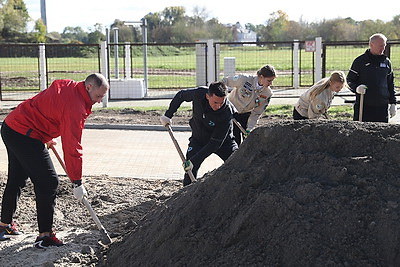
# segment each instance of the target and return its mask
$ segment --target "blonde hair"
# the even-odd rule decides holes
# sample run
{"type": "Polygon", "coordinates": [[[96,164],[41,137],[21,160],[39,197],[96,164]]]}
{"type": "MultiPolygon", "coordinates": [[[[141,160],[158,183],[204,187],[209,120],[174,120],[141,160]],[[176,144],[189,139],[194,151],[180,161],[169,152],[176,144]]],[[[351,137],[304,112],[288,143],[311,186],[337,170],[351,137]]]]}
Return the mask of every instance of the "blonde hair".
{"type": "Polygon", "coordinates": [[[317,95],[318,95],[330,86],[330,82],[339,82],[343,84],[343,87],[347,87],[346,77],[343,71],[333,71],[330,76],[329,78],[324,78],[319,81],[314,85],[312,90],[310,93],[310,98],[311,100],[315,99],[317,95]]]}

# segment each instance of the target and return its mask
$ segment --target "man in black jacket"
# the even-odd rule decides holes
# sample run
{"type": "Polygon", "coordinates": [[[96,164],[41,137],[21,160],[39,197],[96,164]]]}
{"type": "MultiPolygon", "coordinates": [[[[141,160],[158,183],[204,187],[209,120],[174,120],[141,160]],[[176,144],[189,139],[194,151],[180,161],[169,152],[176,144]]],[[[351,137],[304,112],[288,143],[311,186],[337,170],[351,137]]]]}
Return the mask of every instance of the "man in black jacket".
{"type": "Polygon", "coordinates": [[[360,102],[360,96],[364,94],[363,115],[362,121],[377,122],[388,122],[388,105],[390,104],[389,112],[391,117],[396,116],[396,100],[394,88],[394,75],[390,59],[383,54],[386,46],[387,38],[382,34],[378,33],[371,36],[369,42],[369,47],[364,54],[357,57],[353,62],[347,77],[347,82],[352,92],[356,93],[356,101],[354,105],[354,111],[353,120],[359,120],[360,102]]]}
{"type": "MultiPolygon", "coordinates": [[[[233,127],[232,120],[235,109],[233,105],[226,98],[228,93],[226,85],[221,82],[215,82],[210,84],[209,88],[205,87],[200,87],[193,89],[187,89],[179,91],[172,100],[167,111],[160,118],[162,125],[172,124],[171,119],[176,111],[184,101],[188,102],[192,101],[192,107],[193,113],[189,123],[193,133],[189,139],[188,149],[186,155],[187,162],[183,163],[185,171],[191,169],[195,177],[203,161],[213,153],[217,154],[224,162],[238,147],[233,135],[233,127]]],[[[189,176],[185,174],[183,182],[184,186],[191,183],[189,176]]]]}

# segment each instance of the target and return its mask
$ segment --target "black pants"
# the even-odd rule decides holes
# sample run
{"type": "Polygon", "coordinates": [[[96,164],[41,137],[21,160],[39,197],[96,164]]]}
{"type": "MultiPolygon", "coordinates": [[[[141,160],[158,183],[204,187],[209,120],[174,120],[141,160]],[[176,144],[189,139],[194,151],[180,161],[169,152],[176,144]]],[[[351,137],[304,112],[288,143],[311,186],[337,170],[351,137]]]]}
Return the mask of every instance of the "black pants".
{"type": "Polygon", "coordinates": [[[296,120],[302,120],[307,119],[309,118],[302,116],[294,107],[293,112],[293,119],[296,120]]]}
{"type": "Polygon", "coordinates": [[[48,151],[44,144],[40,141],[21,134],[14,131],[3,122],[1,129],[1,135],[7,151],[8,157],[8,177],[6,186],[3,194],[1,214],[1,221],[4,223],[11,223],[13,217],[17,207],[17,202],[20,196],[22,187],[25,187],[28,176],[33,182],[36,199],[36,203],[38,226],[40,233],[52,231],[56,192],[59,181],[48,151]]]}
{"type": "MultiPolygon", "coordinates": [[[[232,140],[226,140],[219,149],[215,152],[214,153],[220,157],[223,161],[227,160],[232,153],[238,149],[238,145],[232,140]]],[[[195,140],[191,138],[189,143],[188,148],[186,155],[186,159],[190,159],[199,151],[206,145],[202,143],[195,140]]],[[[196,176],[197,178],[197,174],[200,167],[203,162],[206,158],[204,158],[197,161],[192,161],[193,167],[192,172],[195,178],[196,176]]],[[[186,172],[184,176],[183,185],[185,186],[191,183],[190,177],[186,172]]]]}
{"type": "MultiPolygon", "coordinates": [[[[244,129],[248,129],[247,128],[248,119],[251,113],[249,112],[245,112],[247,113],[240,113],[242,114],[236,113],[235,113],[234,117],[244,129]]],[[[241,130],[238,128],[234,122],[233,129],[233,134],[235,138],[237,145],[240,145],[241,143],[243,139],[244,141],[244,135],[241,130]]]]}
{"type": "MultiPolygon", "coordinates": [[[[388,107],[388,105],[376,106],[369,106],[364,104],[363,106],[362,119],[363,122],[386,122],[386,124],[389,120],[388,107]]],[[[353,117],[353,121],[359,121],[359,112],[360,106],[359,102],[356,102],[353,107],[354,112],[353,117]]]]}

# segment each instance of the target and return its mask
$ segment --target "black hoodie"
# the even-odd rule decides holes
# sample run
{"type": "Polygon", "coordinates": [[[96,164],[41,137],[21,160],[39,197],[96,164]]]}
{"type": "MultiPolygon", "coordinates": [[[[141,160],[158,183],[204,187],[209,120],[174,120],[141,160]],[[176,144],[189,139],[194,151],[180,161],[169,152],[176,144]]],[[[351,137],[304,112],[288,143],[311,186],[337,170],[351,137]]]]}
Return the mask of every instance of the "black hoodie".
{"type": "MultiPolygon", "coordinates": [[[[390,59],[383,55],[373,55],[368,48],[365,53],[356,58],[353,62],[350,70],[347,76],[347,82],[354,93],[356,93],[357,86],[363,84],[368,87],[364,99],[364,105],[371,106],[382,106],[390,104],[395,104],[396,102],[394,86],[394,77],[390,59]]],[[[356,103],[359,103],[360,94],[356,94],[356,103]]]]}
{"type": "Polygon", "coordinates": [[[193,113],[189,123],[192,130],[192,134],[191,138],[195,139],[197,142],[205,144],[203,148],[199,153],[203,154],[206,157],[212,153],[216,152],[224,142],[233,142],[234,139],[232,130],[233,128],[232,120],[235,109],[228,99],[225,99],[225,102],[220,109],[214,111],[209,104],[208,100],[206,98],[206,94],[208,91],[208,87],[200,87],[193,89],[187,89],[179,91],[172,100],[167,111],[165,112],[165,116],[172,118],[174,114],[180,106],[183,101],[192,102],[193,113]]]}

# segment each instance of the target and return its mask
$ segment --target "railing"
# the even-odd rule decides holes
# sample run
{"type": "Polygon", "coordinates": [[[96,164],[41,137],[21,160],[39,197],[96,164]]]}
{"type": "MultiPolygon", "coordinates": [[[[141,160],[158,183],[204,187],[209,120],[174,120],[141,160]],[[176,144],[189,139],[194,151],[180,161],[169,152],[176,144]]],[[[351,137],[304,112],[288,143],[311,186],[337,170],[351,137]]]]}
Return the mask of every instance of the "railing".
{"type": "MultiPolygon", "coordinates": [[[[98,45],[64,44],[0,44],[0,100],[24,100],[45,88],[55,79],[65,79],[82,80],[90,73],[103,71],[101,58],[105,58],[108,79],[128,79],[132,78],[145,79],[146,90],[151,92],[166,91],[173,93],[181,89],[205,85],[224,76],[224,58],[235,58],[235,68],[234,73],[242,73],[254,75],[259,68],[266,64],[271,64],[276,68],[278,76],[274,82],[273,89],[286,92],[282,94],[275,94],[274,97],[297,97],[303,89],[315,83],[317,70],[316,63],[318,55],[314,52],[305,52],[305,41],[281,42],[248,42],[244,43],[224,42],[212,42],[212,48],[209,42],[179,43],[146,44],[146,54],[142,43],[120,44],[107,44],[103,52],[98,45]],[[40,54],[40,47],[44,53],[44,61],[40,54]],[[105,57],[101,53],[108,53],[105,57]]],[[[354,58],[363,53],[368,47],[368,42],[322,42],[322,67],[320,71],[324,77],[334,70],[341,70],[347,73],[354,58]]],[[[400,77],[400,41],[388,41],[386,53],[391,59],[395,77],[400,77]]],[[[396,90],[400,89],[400,79],[395,79],[396,90]]],[[[143,98],[156,96],[154,94],[147,94],[143,98]]]]}

